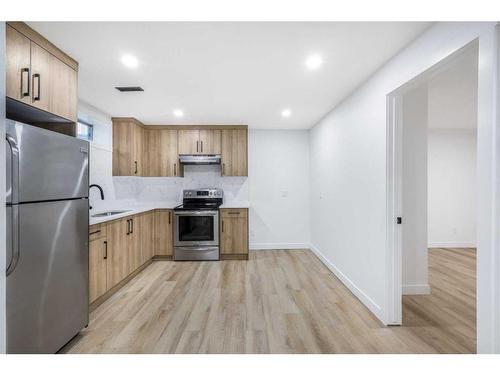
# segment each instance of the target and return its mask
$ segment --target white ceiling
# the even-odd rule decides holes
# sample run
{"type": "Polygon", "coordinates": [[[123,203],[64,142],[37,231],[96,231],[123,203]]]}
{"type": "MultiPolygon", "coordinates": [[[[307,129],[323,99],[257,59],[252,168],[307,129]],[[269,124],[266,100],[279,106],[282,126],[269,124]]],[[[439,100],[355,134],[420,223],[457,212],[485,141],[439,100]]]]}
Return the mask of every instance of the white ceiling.
{"type": "Polygon", "coordinates": [[[340,22],[238,23],[112,22],[29,22],[31,26],[80,62],[79,98],[113,116],[133,116],[147,124],[247,124],[253,128],[290,129],[306,129],[311,127],[386,61],[426,29],[431,23],[408,22],[400,23],[340,22]],[[312,53],[322,54],[325,64],[316,71],[307,70],[304,61],[312,53]],[[136,55],[140,66],[132,70],[124,66],[119,59],[126,53],[136,55]],[[144,87],[144,93],[119,93],[114,86],[137,86],[144,87]],[[183,109],[184,116],[181,120],[173,116],[172,111],[177,108],[183,109]],[[281,111],[288,107],[293,112],[289,118],[282,118],[281,111]]]}
{"type": "Polygon", "coordinates": [[[477,125],[478,59],[478,52],[476,47],[469,47],[468,49],[448,63],[428,82],[428,124],[429,128],[440,129],[475,129],[477,125]]]}

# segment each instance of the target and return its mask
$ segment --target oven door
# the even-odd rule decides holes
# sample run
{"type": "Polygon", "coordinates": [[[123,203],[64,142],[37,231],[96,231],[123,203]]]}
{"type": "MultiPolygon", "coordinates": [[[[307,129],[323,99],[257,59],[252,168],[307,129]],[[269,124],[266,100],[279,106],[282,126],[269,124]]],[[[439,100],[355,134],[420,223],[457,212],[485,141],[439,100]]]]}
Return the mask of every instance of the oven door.
{"type": "Polygon", "coordinates": [[[219,246],[219,211],[174,211],[174,247],[193,246],[219,246]]]}

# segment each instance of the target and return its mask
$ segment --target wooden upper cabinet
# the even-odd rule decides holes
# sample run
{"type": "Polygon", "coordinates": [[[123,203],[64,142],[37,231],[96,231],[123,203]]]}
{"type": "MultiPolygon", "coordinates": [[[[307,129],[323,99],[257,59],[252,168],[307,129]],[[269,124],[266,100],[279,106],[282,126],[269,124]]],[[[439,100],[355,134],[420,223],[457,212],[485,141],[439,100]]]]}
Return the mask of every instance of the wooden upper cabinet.
{"type": "Polygon", "coordinates": [[[25,103],[73,122],[77,122],[77,75],[78,63],[56,47],[46,39],[22,22],[7,23],[6,32],[6,93],[8,97],[25,103]]]}
{"type": "Polygon", "coordinates": [[[147,164],[143,168],[145,172],[144,176],[156,177],[172,177],[179,176],[178,151],[177,145],[178,137],[177,130],[159,129],[144,129],[146,141],[144,144],[145,146],[143,154],[144,155],[143,164],[147,164]]]}
{"type": "Polygon", "coordinates": [[[113,119],[113,176],[141,176],[143,164],[144,129],[133,119],[113,119]]]}
{"type": "Polygon", "coordinates": [[[178,154],[195,154],[199,153],[200,146],[199,141],[199,130],[178,130],[178,154]]]}
{"type": "Polygon", "coordinates": [[[248,176],[248,152],[247,129],[230,129],[226,130],[222,130],[222,143],[221,164],[222,162],[221,170],[222,176],[248,176]]]}
{"type": "Polygon", "coordinates": [[[178,154],[221,154],[221,131],[212,129],[204,130],[178,130],[178,154]]]}
{"type": "Polygon", "coordinates": [[[50,54],[50,82],[49,95],[50,101],[49,112],[53,113],[59,116],[77,122],[77,90],[78,75],[76,71],[54,56],[50,54]]]}
{"type": "Polygon", "coordinates": [[[31,103],[31,92],[30,88],[31,82],[31,76],[30,72],[31,62],[31,43],[28,38],[7,24],[6,31],[6,95],[13,99],[27,103],[31,103]]]}
{"type": "Polygon", "coordinates": [[[32,42],[31,45],[31,98],[31,105],[38,108],[49,112],[51,109],[50,103],[54,100],[50,99],[52,79],[51,76],[52,72],[51,65],[51,55],[43,48],[32,42]]]}
{"type": "Polygon", "coordinates": [[[221,130],[199,130],[200,148],[200,154],[221,154],[221,130]]]}

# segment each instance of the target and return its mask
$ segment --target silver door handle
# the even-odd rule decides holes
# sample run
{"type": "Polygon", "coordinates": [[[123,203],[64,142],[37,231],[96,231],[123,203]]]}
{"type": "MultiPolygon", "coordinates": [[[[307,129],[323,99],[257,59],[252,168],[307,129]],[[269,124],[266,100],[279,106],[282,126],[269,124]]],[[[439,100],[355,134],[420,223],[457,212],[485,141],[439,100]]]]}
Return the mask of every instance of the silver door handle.
{"type": "Polygon", "coordinates": [[[11,177],[12,175],[11,186],[12,190],[11,195],[11,204],[15,204],[19,203],[19,149],[16,140],[12,136],[7,134],[6,139],[10,147],[12,156],[11,159],[11,177]]]}
{"type": "Polygon", "coordinates": [[[11,248],[12,254],[11,261],[6,270],[6,276],[9,276],[15,269],[18,263],[20,257],[19,234],[19,209],[17,205],[13,205],[12,208],[12,250],[11,248]]]}

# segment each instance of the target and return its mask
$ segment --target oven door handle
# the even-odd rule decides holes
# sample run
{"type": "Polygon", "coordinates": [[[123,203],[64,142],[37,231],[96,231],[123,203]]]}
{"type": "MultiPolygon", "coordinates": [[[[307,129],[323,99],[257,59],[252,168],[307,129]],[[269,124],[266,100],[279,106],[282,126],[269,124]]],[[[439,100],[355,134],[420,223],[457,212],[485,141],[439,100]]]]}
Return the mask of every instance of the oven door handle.
{"type": "Polygon", "coordinates": [[[174,211],[174,215],[177,216],[216,216],[219,214],[218,211],[174,211]]]}

